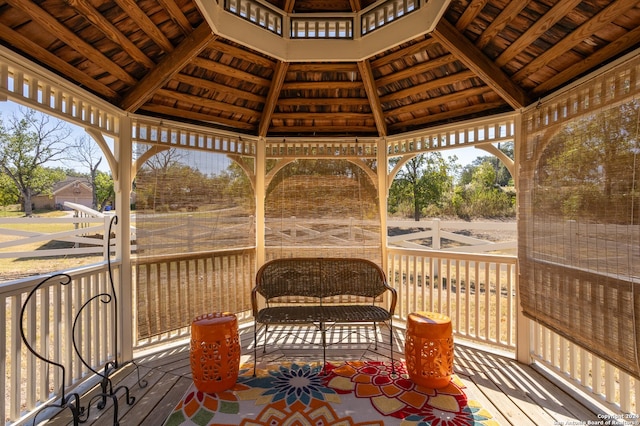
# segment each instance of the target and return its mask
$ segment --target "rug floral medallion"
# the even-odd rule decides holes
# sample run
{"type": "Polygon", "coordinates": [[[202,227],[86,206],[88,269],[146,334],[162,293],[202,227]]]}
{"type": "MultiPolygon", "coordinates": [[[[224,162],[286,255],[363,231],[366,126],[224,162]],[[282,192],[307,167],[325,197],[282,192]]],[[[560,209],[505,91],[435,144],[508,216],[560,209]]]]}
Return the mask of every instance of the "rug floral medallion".
{"type": "Polygon", "coordinates": [[[430,389],[415,385],[409,378],[403,363],[397,362],[393,373],[390,362],[366,361],[357,361],[338,364],[327,363],[324,372],[320,364],[303,364],[289,363],[258,371],[257,376],[253,378],[253,366],[242,368],[235,386],[224,392],[209,394],[198,391],[193,384],[165,422],[164,426],[190,425],[305,426],[379,426],[388,425],[415,426],[438,425],[451,426],[474,425],[498,425],[489,412],[475,401],[467,399],[462,382],[454,375],[449,385],[441,389],[430,389]]]}

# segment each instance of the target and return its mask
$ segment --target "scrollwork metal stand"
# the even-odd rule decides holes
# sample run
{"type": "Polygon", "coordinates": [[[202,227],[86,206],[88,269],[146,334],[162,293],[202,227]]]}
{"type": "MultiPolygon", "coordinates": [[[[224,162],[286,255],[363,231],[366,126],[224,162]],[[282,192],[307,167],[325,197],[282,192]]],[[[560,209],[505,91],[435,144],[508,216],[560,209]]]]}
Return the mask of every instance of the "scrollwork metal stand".
{"type": "MultiPolygon", "coordinates": [[[[114,412],[113,426],[119,425],[118,414],[118,392],[123,391],[127,405],[134,405],[135,397],[131,396],[128,386],[114,386],[110,375],[119,368],[118,329],[118,308],[117,297],[112,272],[110,242],[111,242],[112,226],[117,223],[118,217],[114,215],[111,219],[108,230],[107,241],[107,259],[110,288],[107,292],[103,292],[92,296],[78,309],[73,322],[72,331],[73,348],[80,361],[100,379],[100,393],[89,400],[84,407],[80,403],[81,395],[77,393],[67,394],[66,383],[66,367],[40,354],[32,346],[24,331],[24,317],[25,311],[32,298],[44,285],[57,279],[60,285],[65,286],[72,283],[72,277],[65,273],[56,274],[44,279],[32,289],[22,306],[20,321],[20,329],[22,340],[29,351],[40,360],[57,368],[61,371],[62,382],[60,393],[60,399],[52,403],[47,404],[37,411],[32,421],[35,426],[38,415],[46,409],[57,408],[61,412],[67,408],[72,412],[74,426],[86,422],[89,418],[91,406],[97,401],[96,408],[101,409],[106,407],[108,399],[112,399],[114,412]],[[87,362],[83,356],[76,340],[76,331],[81,316],[85,308],[93,304],[95,302],[113,305],[113,324],[114,359],[106,363],[102,372],[95,369],[87,362]]],[[[147,385],[146,381],[141,379],[138,369],[138,384],[141,388],[147,385]]]]}

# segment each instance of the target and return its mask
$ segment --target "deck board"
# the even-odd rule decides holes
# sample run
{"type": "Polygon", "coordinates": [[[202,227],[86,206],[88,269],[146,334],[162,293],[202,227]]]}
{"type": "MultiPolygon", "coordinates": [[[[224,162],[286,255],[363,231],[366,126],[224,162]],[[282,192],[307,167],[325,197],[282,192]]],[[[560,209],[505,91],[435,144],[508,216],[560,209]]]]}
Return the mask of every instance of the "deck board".
{"type": "MultiPolygon", "coordinates": [[[[467,387],[470,397],[480,402],[495,418],[500,425],[520,425],[563,424],[598,420],[593,405],[586,404],[546,378],[533,367],[519,363],[502,353],[485,351],[456,341],[455,358],[455,372],[467,387]]],[[[126,365],[118,373],[116,386],[123,385],[129,386],[136,400],[133,406],[128,406],[124,400],[124,395],[119,395],[119,417],[121,425],[133,425],[156,426],[162,423],[182,397],[192,381],[189,356],[189,342],[184,342],[179,345],[139,354],[133,364],[126,365]],[[147,386],[141,388],[138,383],[138,373],[147,381],[147,386]]],[[[266,355],[262,355],[262,344],[258,348],[258,367],[271,363],[292,362],[322,362],[322,348],[318,345],[320,337],[311,329],[297,329],[301,334],[293,334],[286,330],[281,330],[269,338],[266,355]]],[[[390,351],[388,330],[383,330],[378,337],[377,349],[371,338],[373,332],[355,333],[351,328],[332,330],[328,337],[335,345],[327,349],[327,360],[334,362],[358,359],[369,360],[388,360],[390,351]]],[[[110,401],[105,410],[97,410],[92,406],[90,419],[84,424],[97,426],[111,425],[113,421],[113,409],[110,401]]],[[[241,329],[242,363],[253,363],[253,327],[241,329]]],[[[395,360],[404,359],[403,348],[403,333],[394,330],[394,344],[395,360]]],[[[47,422],[48,426],[72,425],[68,411],[47,422]]],[[[96,393],[95,389],[82,399],[96,393]]]]}

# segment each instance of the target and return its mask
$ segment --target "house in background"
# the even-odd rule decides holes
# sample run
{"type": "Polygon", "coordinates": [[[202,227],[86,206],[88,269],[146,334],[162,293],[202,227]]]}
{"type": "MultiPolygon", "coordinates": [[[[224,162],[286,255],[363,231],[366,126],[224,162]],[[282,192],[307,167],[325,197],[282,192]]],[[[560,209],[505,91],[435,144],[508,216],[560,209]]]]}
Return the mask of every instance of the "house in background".
{"type": "Polygon", "coordinates": [[[66,179],[55,184],[52,191],[52,195],[39,195],[32,198],[32,202],[35,209],[64,209],[64,202],[66,201],[82,205],[91,208],[93,198],[91,185],[87,179],[82,177],[67,177],[66,179]]]}

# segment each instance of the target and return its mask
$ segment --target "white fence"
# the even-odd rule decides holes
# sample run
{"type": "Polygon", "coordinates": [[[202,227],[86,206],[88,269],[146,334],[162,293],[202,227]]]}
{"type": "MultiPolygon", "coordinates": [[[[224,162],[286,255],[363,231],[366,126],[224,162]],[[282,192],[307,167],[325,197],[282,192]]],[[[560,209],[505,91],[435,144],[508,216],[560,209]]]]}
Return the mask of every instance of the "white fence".
{"type": "Polygon", "coordinates": [[[38,257],[90,255],[102,255],[106,260],[107,252],[105,237],[108,232],[112,214],[104,214],[73,203],[65,203],[65,206],[75,209],[74,217],[38,217],[0,218],[0,259],[10,259],[27,257],[31,258],[38,257]],[[51,229],[56,229],[52,233],[51,229]],[[34,250],[34,245],[38,246],[34,250]]]}
{"type": "Polygon", "coordinates": [[[517,228],[515,222],[476,222],[454,221],[442,221],[438,219],[426,221],[391,220],[387,222],[388,228],[397,228],[403,230],[412,230],[417,228],[421,230],[410,232],[403,232],[398,235],[388,236],[388,245],[412,249],[429,250],[427,249],[440,250],[448,242],[458,247],[447,247],[446,250],[450,252],[471,253],[487,253],[491,252],[503,254],[515,255],[517,250],[517,243],[516,236],[517,228]],[[498,231],[503,232],[507,231],[513,233],[513,240],[493,242],[486,239],[470,237],[454,232],[455,230],[462,231],[479,231],[489,233],[498,231]],[[425,239],[431,241],[430,247],[424,244],[425,239]]]}

